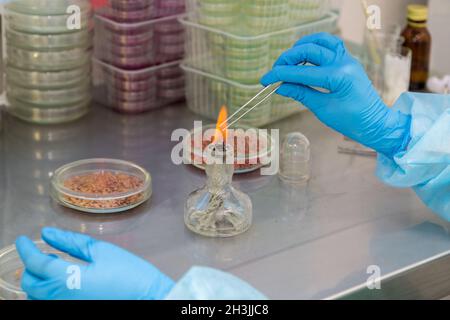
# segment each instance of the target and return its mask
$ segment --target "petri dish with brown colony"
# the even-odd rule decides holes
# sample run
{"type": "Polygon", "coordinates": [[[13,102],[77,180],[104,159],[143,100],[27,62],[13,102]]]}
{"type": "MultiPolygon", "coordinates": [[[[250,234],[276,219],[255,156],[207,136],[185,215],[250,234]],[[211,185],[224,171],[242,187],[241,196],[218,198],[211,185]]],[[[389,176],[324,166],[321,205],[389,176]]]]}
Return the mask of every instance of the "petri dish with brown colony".
{"type": "Polygon", "coordinates": [[[55,201],[64,206],[77,210],[90,213],[114,213],[128,210],[142,204],[150,198],[152,193],[152,183],[150,174],[143,168],[133,163],[124,160],[96,158],[77,161],[63,166],[56,170],[51,182],[51,196],[55,201]]]}

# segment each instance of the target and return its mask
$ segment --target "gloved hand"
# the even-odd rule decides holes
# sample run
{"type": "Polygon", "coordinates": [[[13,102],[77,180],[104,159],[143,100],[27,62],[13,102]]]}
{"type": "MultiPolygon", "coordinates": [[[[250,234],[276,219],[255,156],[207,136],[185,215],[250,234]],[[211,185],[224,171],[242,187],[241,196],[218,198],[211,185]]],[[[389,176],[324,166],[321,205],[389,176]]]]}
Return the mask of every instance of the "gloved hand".
{"type": "Polygon", "coordinates": [[[18,252],[25,265],[25,271],[22,278],[22,287],[30,299],[50,300],[59,299],[74,299],[78,300],[101,299],[121,299],[125,300],[146,299],[164,299],[174,285],[173,281],[148,262],[112,244],[94,239],[88,236],[71,232],[67,232],[53,228],[43,228],[41,238],[51,246],[87,263],[84,265],[80,264],[80,289],[69,289],[66,282],[70,275],[68,267],[75,265],[53,255],[48,255],[39,251],[32,241],[25,237],[19,237],[16,242],[18,252]]]}
{"type": "Polygon", "coordinates": [[[283,53],[275,63],[273,69],[264,76],[261,81],[264,86],[281,81],[285,83],[276,91],[281,95],[292,98],[302,103],[314,113],[323,123],[348,137],[390,157],[405,149],[409,141],[411,118],[398,111],[391,111],[383,102],[375,90],[360,63],[348,53],[341,39],[326,33],[320,33],[303,37],[290,49],[283,53]],[[308,62],[313,65],[298,65],[304,62],[308,62]],[[324,90],[319,91],[313,88],[320,88],[324,90]]]}

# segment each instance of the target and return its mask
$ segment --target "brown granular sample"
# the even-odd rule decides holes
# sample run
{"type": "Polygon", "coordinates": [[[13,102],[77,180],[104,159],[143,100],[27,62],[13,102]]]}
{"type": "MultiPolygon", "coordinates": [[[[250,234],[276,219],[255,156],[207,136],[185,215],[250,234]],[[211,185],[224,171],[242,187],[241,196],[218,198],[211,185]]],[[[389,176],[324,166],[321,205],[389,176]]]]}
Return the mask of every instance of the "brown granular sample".
{"type": "MultiPolygon", "coordinates": [[[[99,171],[96,172],[73,176],[70,177],[64,181],[64,187],[70,190],[89,196],[106,196],[135,191],[142,186],[144,181],[138,177],[121,172],[107,171],[99,171]]],[[[65,196],[66,201],[78,207],[106,209],[123,207],[134,204],[141,201],[143,197],[143,192],[131,196],[123,197],[118,199],[102,200],[84,199],[73,196],[65,196]]]]}
{"type": "MultiPolygon", "coordinates": [[[[260,165],[261,159],[249,155],[251,151],[265,152],[267,145],[267,141],[260,141],[259,136],[256,140],[245,137],[245,140],[238,136],[237,137],[236,133],[232,136],[230,134],[230,139],[233,138],[234,143],[233,144],[235,157],[237,158],[244,159],[243,163],[238,163],[236,158],[234,166],[235,170],[246,170],[260,165]],[[243,150],[240,153],[239,150],[243,150]]],[[[191,161],[200,161],[204,164],[206,163],[206,159],[204,159],[199,155],[194,154],[195,147],[194,140],[194,136],[191,139],[191,147],[193,152],[191,154],[191,161]]],[[[207,139],[202,138],[202,149],[203,151],[213,142],[213,138],[207,139]]]]}

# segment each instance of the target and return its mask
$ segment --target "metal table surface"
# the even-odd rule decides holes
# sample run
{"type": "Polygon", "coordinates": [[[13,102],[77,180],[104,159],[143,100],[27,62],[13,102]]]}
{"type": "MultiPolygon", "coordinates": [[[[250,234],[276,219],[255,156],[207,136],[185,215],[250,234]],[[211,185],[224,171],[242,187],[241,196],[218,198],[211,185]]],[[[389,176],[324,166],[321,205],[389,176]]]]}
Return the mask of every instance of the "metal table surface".
{"type": "Polygon", "coordinates": [[[432,214],[420,201],[411,190],[394,189],[384,185],[374,176],[375,158],[337,154],[337,145],[342,137],[319,123],[307,111],[271,125],[283,134],[299,130],[309,137],[312,147],[312,179],[306,187],[293,188],[283,185],[276,176],[260,176],[257,172],[235,177],[234,183],[252,198],[254,210],[254,223],[249,231],[238,237],[226,239],[210,239],[195,235],[185,228],[183,220],[183,207],[188,194],[203,183],[205,177],[203,171],[184,165],[176,166],[171,162],[170,153],[176,143],[169,140],[174,128],[192,128],[193,120],[198,118],[181,105],[166,108],[138,116],[124,116],[96,106],[88,116],[74,123],[49,127],[29,124],[4,115],[1,134],[0,181],[0,247],[10,245],[21,233],[38,239],[41,226],[55,226],[90,234],[98,238],[113,242],[147,259],[172,277],[178,278],[193,265],[203,265],[223,269],[243,278],[271,298],[303,299],[328,297],[365,283],[368,277],[367,268],[371,265],[378,265],[383,276],[450,254],[449,225],[432,214]],[[52,202],[49,197],[49,178],[55,169],[68,162],[91,157],[119,158],[136,162],[150,171],[153,179],[153,195],[151,201],[129,212],[109,215],[84,214],[64,208],[52,202]]]}

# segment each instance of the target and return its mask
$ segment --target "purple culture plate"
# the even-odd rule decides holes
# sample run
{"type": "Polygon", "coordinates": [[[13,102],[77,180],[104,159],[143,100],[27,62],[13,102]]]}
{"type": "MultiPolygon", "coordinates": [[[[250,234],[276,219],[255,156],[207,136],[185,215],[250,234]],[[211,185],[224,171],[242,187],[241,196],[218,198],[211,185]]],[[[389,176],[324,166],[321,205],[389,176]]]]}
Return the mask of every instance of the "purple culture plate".
{"type": "Polygon", "coordinates": [[[149,7],[153,7],[153,9],[156,5],[155,0],[109,0],[109,4],[111,8],[118,10],[125,11],[133,11],[146,9],[149,7]]]}
{"type": "Polygon", "coordinates": [[[174,78],[157,79],[159,80],[157,82],[158,88],[164,89],[168,89],[177,88],[181,87],[185,85],[185,79],[184,75],[174,78]]]}
{"type": "Polygon", "coordinates": [[[136,102],[148,100],[155,96],[156,94],[156,87],[151,87],[153,88],[149,88],[150,90],[137,91],[133,92],[129,91],[124,91],[118,90],[115,88],[111,88],[113,89],[109,90],[109,95],[108,99],[110,100],[112,99],[127,102],[136,102]]]}
{"type": "Polygon", "coordinates": [[[150,42],[152,42],[153,36],[154,35],[150,32],[146,33],[144,33],[132,35],[124,35],[112,33],[110,35],[106,37],[107,41],[112,43],[127,46],[132,46],[146,44],[150,42]]]}
{"type": "Polygon", "coordinates": [[[115,88],[119,90],[135,92],[133,91],[151,90],[149,89],[155,88],[157,83],[156,78],[151,78],[147,80],[133,81],[128,81],[120,79],[110,78],[108,78],[107,81],[108,85],[115,88]]]}

